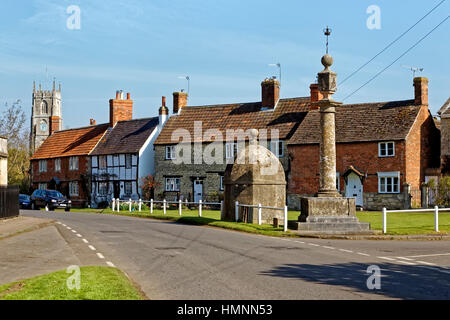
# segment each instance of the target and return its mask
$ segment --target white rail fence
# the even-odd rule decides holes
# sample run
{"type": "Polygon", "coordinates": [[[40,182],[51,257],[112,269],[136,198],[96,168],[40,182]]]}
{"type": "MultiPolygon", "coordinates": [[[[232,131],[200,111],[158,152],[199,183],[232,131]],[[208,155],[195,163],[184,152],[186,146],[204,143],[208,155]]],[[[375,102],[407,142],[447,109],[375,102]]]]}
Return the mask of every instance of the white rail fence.
{"type": "Polygon", "coordinates": [[[167,213],[167,209],[170,204],[177,204],[179,216],[182,216],[182,207],[190,205],[198,206],[198,213],[199,217],[202,217],[203,206],[214,206],[212,205],[220,206],[221,216],[222,218],[223,214],[223,201],[219,202],[204,202],[200,199],[199,202],[191,202],[179,200],[180,201],[168,201],[165,199],[161,201],[154,200],[146,201],[140,199],[137,201],[130,199],[128,200],[112,199],[112,203],[111,207],[113,212],[120,212],[120,203],[128,203],[128,211],[132,213],[132,206],[135,210],[135,205],[138,204],[138,212],[142,212],[142,204],[149,204],[150,209],[150,214],[153,214],[154,208],[156,204],[162,204],[163,210],[163,214],[166,215],[167,213]]]}
{"type": "Polygon", "coordinates": [[[258,225],[262,225],[262,209],[266,209],[279,210],[284,212],[284,232],[287,232],[288,222],[288,207],[286,206],[283,208],[273,207],[267,206],[263,206],[260,204],[256,205],[252,205],[240,204],[237,200],[235,203],[235,221],[237,222],[239,219],[239,207],[255,208],[259,209],[257,210],[258,218],[258,225]]]}
{"type": "Polygon", "coordinates": [[[436,206],[432,209],[420,209],[398,210],[388,210],[384,207],[382,211],[383,219],[383,233],[386,234],[387,232],[387,213],[401,213],[420,212],[424,212],[426,213],[431,212],[429,213],[434,212],[434,221],[435,231],[439,233],[439,212],[446,211],[450,211],[450,208],[440,208],[436,206]]]}

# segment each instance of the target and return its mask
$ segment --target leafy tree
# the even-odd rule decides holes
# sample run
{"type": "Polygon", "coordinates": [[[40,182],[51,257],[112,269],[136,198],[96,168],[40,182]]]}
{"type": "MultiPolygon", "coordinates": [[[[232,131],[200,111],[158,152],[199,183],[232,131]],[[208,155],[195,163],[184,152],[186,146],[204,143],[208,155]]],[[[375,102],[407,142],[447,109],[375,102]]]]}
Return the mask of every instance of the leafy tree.
{"type": "Polygon", "coordinates": [[[8,184],[13,185],[20,185],[20,193],[27,193],[29,190],[29,171],[30,167],[29,136],[29,131],[26,127],[26,117],[21,105],[21,101],[19,100],[11,104],[5,103],[5,109],[0,116],[0,135],[5,136],[8,140],[8,184]]]}
{"type": "Polygon", "coordinates": [[[148,176],[141,178],[141,181],[140,186],[142,190],[143,194],[143,200],[150,200],[153,196],[155,186],[156,187],[160,184],[156,182],[153,176],[149,174],[148,176]]]}

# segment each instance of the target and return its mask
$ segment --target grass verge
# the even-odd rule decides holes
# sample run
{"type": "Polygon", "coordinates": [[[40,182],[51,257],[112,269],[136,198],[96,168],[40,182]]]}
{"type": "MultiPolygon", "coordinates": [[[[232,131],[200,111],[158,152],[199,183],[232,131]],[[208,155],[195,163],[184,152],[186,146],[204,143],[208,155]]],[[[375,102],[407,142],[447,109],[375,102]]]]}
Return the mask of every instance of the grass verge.
{"type": "Polygon", "coordinates": [[[66,283],[68,278],[72,275],[64,270],[0,286],[0,300],[141,300],[145,298],[144,296],[119,269],[108,267],[80,267],[81,275],[80,290],[69,290],[66,283]]]}

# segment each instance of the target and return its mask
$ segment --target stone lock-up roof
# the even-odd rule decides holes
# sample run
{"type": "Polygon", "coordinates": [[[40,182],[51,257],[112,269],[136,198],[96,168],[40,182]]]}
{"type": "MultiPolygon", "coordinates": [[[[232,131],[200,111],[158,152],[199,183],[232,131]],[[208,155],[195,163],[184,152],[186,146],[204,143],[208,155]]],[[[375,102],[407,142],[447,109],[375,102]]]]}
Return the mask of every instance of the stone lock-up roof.
{"type": "Polygon", "coordinates": [[[103,136],[105,132],[108,128],[109,124],[101,124],[99,125],[86,127],[66,130],[58,131],[49,136],[31,158],[33,160],[56,158],[74,156],[78,156],[87,155],[91,152],[98,142],[103,136]]]}
{"type": "Polygon", "coordinates": [[[450,118],[450,97],[444,104],[438,112],[439,115],[443,118],[450,118]]]}
{"type": "Polygon", "coordinates": [[[223,140],[226,140],[226,129],[232,129],[236,130],[241,129],[245,131],[249,129],[267,129],[268,140],[271,135],[271,130],[279,130],[279,138],[282,139],[288,138],[294,131],[297,125],[307,114],[310,107],[310,97],[301,98],[280,99],[275,109],[261,110],[261,102],[218,105],[213,105],[194,107],[187,106],[182,109],[179,115],[171,116],[155,142],[155,145],[175,144],[179,141],[172,141],[172,134],[177,129],[181,129],[188,130],[191,135],[192,142],[211,142],[220,140],[208,139],[194,140],[194,122],[198,121],[202,121],[202,137],[208,129],[217,129],[223,134],[223,140]]]}
{"type": "Polygon", "coordinates": [[[120,121],[112,128],[108,130],[104,137],[100,141],[90,155],[101,155],[127,153],[138,153],[151,134],[159,124],[159,117],[152,117],[154,118],[136,119],[137,120],[120,121]]]}
{"type": "MultiPolygon", "coordinates": [[[[386,140],[405,140],[420,110],[420,106],[414,105],[414,100],[400,101],[377,103],[351,104],[336,107],[336,142],[340,143],[353,142],[381,141],[386,140]]],[[[311,110],[298,127],[296,131],[289,140],[288,144],[315,144],[320,143],[320,114],[319,110],[311,110]]]]}

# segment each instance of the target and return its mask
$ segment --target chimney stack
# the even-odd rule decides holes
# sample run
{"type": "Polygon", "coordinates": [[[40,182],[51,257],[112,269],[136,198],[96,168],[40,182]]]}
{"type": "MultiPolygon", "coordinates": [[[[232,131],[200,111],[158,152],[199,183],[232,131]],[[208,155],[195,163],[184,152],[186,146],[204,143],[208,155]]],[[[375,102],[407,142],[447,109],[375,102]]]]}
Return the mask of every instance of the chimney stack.
{"type": "Polygon", "coordinates": [[[110,127],[114,127],[117,122],[119,121],[132,120],[133,102],[130,97],[130,93],[127,93],[127,98],[125,101],[123,98],[123,91],[116,91],[116,99],[110,99],[109,103],[110,105],[110,127]]]}
{"type": "Polygon", "coordinates": [[[159,109],[159,128],[162,129],[162,128],[166,122],[169,116],[169,110],[166,106],[166,98],[164,95],[162,98],[162,105],[159,109]]]}
{"type": "Polygon", "coordinates": [[[52,116],[50,117],[50,121],[49,132],[51,136],[54,132],[59,131],[62,129],[61,126],[61,118],[58,116],[52,116]]]}
{"type": "Polygon", "coordinates": [[[280,83],[275,79],[277,78],[269,78],[271,79],[266,79],[261,83],[262,91],[262,108],[265,109],[272,109],[275,107],[279,100],[280,87],[280,83]]]}
{"type": "Polygon", "coordinates": [[[180,91],[182,92],[174,92],[173,95],[173,112],[174,114],[178,114],[181,110],[183,107],[187,106],[187,100],[188,96],[186,92],[180,91]]]}
{"type": "Polygon", "coordinates": [[[319,104],[315,103],[323,99],[323,95],[320,91],[319,89],[319,85],[316,83],[314,83],[310,85],[310,97],[311,105],[310,109],[313,110],[319,109],[319,104]]]}
{"type": "Polygon", "coordinates": [[[424,77],[418,77],[414,78],[415,98],[415,104],[418,105],[428,105],[428,78],[424,77]]]}

